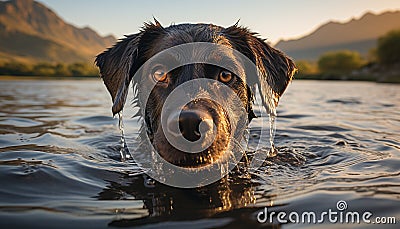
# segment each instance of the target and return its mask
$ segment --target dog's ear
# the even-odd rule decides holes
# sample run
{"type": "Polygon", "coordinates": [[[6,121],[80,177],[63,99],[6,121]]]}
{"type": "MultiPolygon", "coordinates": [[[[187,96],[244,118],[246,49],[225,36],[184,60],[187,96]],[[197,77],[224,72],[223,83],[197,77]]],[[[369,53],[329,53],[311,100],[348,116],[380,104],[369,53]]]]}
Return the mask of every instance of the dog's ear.
{"type": "Polygon", "coordinates": [[[257,37],[257,34],[251,32],[247,29],[235,25],[225,29],[223,32],[231,42],[235,49],[236,49],[252,61],[256,66],[257,73],[247,75],[247,82],[250,86],[257,85],[260,92],[263,104],[267,110],[268,113],[274,112],[280,98],[286,89],[293,76],[297,69],[293,61],[282,52],[270,46],[263,40],[257,37]]]}
{"type": "Polygon", "coordinates": [[[155,31],[159,31],[163,29],[160,23],[154,18],[154,22],[145,23],[140,32],[136,34],[126,36],[113,46],[97,56],[95,60],[96,65],[99,67],[101,76],[112,98],[113,103],[112,110],[113,115],[114,115],[122,110],[124,106],[128,92],[128,88],[133,76],[140,67],[144,60],[139,54],[141,46],[142,39],[144,43],[151,42],[156,34],[155,31]]]}
{"type": "Polygon", "coordinates": [[[133,62],[135,62],[135,58],[137,58],[138,46],[140,39],[141,33],[137,33],[139,34],[130,35],[121,40],[112,47],[97,56],[95,60],[96,65],[99,67],[101,76],[107,89],[111,95],[113,103],[112,108],[113,115],[114,115],[122,110],[125,103],[128,92],[128,89],[132,76],[130,76],[130,70],[133,62]]]}

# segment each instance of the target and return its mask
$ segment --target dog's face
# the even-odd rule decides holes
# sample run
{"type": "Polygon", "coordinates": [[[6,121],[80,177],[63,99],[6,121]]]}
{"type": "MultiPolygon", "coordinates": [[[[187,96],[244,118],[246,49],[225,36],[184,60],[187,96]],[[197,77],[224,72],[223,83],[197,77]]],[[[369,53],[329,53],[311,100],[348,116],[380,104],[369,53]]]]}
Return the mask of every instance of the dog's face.
{"type": "MultiPolygon", "coordinates": [[[[125,102],[128,86],[132,78],[137,91],[138,100],[137,104],[144,119],[144,130],[156,150],[164,159],[173,164],[185,167],[198,167],[214,163],[221,157],[229,145],[232,130],[244,117],[249,123],[255,116],[252,109],[253,97],[252,87],[258,85],[262,98],[267,110],[271,112],[271,106],[276,106],[280,97],[290,81],[295,70],[295,64],[281,52],[271,47],[246,29],[235,26],[225,28],[208,24],[190,24],[174,25],[164,28],[157,22],[153,24],[146,24],[140,33],[128,36],[113,47],[104,52],[97,57],[96,62],[99,67],[103,80],[113,99],[113,105],[112,110],[114,114],[121,111],[125,102]],[[166,125],[161,125],[162,109],[169,95],[178,87],[195,79],[204,79],[213,80],[228,87],[233,91],[234,95],[219,93],[217,86],[207,91],[197,87],[198,93],[206,94],[214,99],[199,98],[192,100],[181,107],[179,112],[168,113],[166,125]],[[196,42],[205,42],[220,45],[228,48],[208,53],[200,50],[188,54],[210,59],[216,62],[233,63],[229,69],[216,65],[205,63],[192,63],[172,68],[162,61],[149,61],[160,52],[184,44],[190,44],[196,42]],[[185,152],[177,148],[167,140],[166,134],[182,135],[186,141],[206,146],[196,153],[185,152]],[[244,65],[230,50],[237,50],[253,62],[257,68],[257,72],[249,72],[244,65]],[[235,116],[237,104],[230,104],[229,101],[234,101],[233,96],[237,98],[246,115],[245,117],[235,116]],[[146,90],[150,90],[143,104],[141,96],[146,90]],[[214,101],[228,101],[222,105],[214,101]],[[151,84],[155,86],[149,89],[144,86],[151,84]],[[174,127],[174,123],[178,123],[178,127],[174,127]],[[266,101],[273,101],[272,105],[266,101]]],[[[168,58],[168,63],[179,61],[175,55],[168,58]]]]}

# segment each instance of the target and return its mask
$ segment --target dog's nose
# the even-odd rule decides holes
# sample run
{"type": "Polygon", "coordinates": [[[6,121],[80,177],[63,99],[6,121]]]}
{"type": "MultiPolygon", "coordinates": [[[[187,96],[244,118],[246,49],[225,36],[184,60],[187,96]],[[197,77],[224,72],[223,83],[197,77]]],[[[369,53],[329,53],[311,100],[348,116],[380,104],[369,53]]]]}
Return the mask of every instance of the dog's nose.
{"type": "Polygon", "coordinates": [[[199,112],[193,111],[183,111],[180,113],[179,120],[179,127],[181,132],[185,139],[186,139],[193,142],[199,140],[201,136],[200,129],[199,127],[202,120],[201,115],[199,112]]]}
{"type": "Polygon", "coordinates": [[[185,139],[192,142],[198,141],[201,137],[202,134],[204,134],[212,129],[213,122],[210,114],[204,112],[199,110],[184,110],[180,112],[178,117],[171,118],[168,123],[169,131],[174,132],[173,125],[176,125],[176,121],[180,122],[179,123],[179,128],[180,134],[182,134],[185,139]]]}

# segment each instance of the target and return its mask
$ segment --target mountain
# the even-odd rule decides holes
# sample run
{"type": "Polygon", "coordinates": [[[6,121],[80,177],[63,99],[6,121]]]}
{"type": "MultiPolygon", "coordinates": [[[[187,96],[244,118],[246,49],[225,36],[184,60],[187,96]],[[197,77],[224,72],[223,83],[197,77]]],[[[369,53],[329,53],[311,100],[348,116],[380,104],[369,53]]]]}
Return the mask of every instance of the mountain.
{"type": "Polygon", "coordinates": [[[10,1],[0,1],[0,60],[4,61],[8,61],[12,60],[26,62],[64,62],[68,63],[86,61],[93,61],[95,55],[113,44],[117,40],[112,36],[102,37],[88,27],[82,28],[78,28],[65,22],[54,12],[41,3],[31,0],[12,0],[10,1]]]}
{"type": "Polygon", "coordinates": [[[376,47],[376,42],[379,37],[391,30],[400,29],[400,11],[394,12],[387,12],[377,15],[368,12],[359,19],[353,19],[347,23],[329,22],[321,26],[310,34],[298,39],[290,40],[285,41],[285,40],[280,41],[274,46],[288,54],[295,59],[316,60],[322,54],[329,51],[334,51],[347,49],[350,50],[357,51],[363,55],[367,55],[370,49],[376,47]]]}

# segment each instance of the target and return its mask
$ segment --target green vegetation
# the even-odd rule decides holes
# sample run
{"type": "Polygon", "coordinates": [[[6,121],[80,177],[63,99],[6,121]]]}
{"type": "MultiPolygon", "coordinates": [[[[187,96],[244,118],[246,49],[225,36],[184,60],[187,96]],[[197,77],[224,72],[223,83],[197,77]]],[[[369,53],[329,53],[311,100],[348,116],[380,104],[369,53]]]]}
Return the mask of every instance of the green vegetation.
{"type": "Polygon", "coordinates": [[[298,60],[300,61],[296,61],[296,66],[298,69],[298,71],[296,75],[294,76],[298,79],[318,79],[319,75],[319,70],[317,64],[314,62],[309,61],[305,60],[298,60]]]}
{"type": "Polygon", "coordinates": [[[376,52],[377,58],[380,63],[386,65],[390,65],[399,64],[400,62],[400,30],[394,30],[379,38],[376,52]]]}
{"type": "Polygon", "coordinates": [[[309,61],[303,60],[301,60],[296,62],[296,65],[298,69],[299,74],[303,75],[307,75],[314,74],[318,73],[318,68],[315,63],[309,61]]]}
{"type": "Polygon", "coordinates": [[[379,38],[376,48],[371,49],[365,59],[358,53],[353,51],[345,50],[333,52],[329,52],[321,55],[317,62],[313,62],[302,60],[295,62],[299,70],[296,78],[300,79],[345,80],[357,80],[370,81],[387,82],[400,83],[400,30],[394,30],[379,38]]]}
{"type": "Polygon", "coordinates": [[[95,77],[99,76],[99,72],[97,68],[93,64],[81,63],[66,64],[62,63],[53,64],[49,63],[27,64],[22,63],[18,62],[8,62],[0,64],[0,75],[26,76],[39,76],[62,77],[95,77]]]}
{"type": "Polygon", "coordinates": [[[365,62],[361,57],[359,53],[347,50],[342,50],[344,51],[330,52],[324,54],[319,58],[318,63],[318,69],[322,72],[330,74],[347,74],[355,70],[360,68],[365,62]]]}

